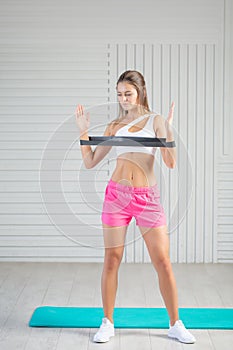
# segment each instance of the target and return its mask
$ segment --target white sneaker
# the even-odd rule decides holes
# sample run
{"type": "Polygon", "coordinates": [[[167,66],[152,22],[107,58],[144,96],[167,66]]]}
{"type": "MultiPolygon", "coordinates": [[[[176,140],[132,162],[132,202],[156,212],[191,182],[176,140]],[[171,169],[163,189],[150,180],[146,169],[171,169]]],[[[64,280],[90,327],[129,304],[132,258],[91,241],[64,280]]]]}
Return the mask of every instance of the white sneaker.
{"type": "Polygon", "coordinates": [[[99,342],[103,343],[109,341],[110,337],[114,336],[115,334],[114,328],[114,324],[109,321],[108,318],[104,317],[102,320],[102,323],[98,331],[94,336],[93,341],[95,342],[99,342]]]}
{"type": "Polygon", "coordinates": [[[194,343],[196,340],[194,336],[186,329],[182,321],[178,319],[172,327],[171,325],[168,331],[168,337],[178,339],[180,342],[190,344],[194,343]]]}

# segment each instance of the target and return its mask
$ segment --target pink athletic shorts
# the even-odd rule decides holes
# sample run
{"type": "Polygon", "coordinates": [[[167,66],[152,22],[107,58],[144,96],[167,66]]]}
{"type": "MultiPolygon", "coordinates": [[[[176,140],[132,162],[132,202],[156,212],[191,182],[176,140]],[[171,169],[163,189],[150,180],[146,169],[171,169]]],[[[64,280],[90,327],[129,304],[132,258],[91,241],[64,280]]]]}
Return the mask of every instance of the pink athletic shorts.
{"type": "Polygon", "coordinates": [[[106,188],[101,219],[103,223],[112,226],[127,226],[130,222],[133,216],[136,218],[136,225],[146,227],[157,227],[166,225],[166,218],[163,207],[160,202],[160,193],[157,184],[150,187],[134,187],[121,184],[110,179],[106,188]]]}

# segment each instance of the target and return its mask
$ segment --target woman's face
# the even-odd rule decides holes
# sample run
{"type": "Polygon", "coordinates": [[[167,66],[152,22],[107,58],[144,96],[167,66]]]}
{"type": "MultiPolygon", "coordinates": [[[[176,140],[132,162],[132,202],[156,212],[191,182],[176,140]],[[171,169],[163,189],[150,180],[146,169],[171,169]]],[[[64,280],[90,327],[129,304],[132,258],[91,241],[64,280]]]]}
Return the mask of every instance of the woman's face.
{"type": "Polygon", "coordinates": [[[137,91],[134,87],[134,86],[126,82],[119,82],[117,86],[117,90],[118,100],[124,110],[131,110],[138,106],[137,105],[138,96],[137,91]]]}

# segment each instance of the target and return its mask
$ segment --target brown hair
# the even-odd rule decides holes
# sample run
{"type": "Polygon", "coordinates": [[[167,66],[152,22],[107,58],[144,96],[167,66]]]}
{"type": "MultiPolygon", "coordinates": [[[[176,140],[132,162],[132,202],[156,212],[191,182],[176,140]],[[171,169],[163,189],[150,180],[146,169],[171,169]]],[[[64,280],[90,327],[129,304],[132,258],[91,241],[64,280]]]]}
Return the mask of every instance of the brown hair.
{"type": "MultiPolygon", "coordinates": [[[[133,85],[137,92],[138,98],[138,100],[139,112],[143,114],[149,112],[150,112],[147,95],[145,80],[142,74],[139,72],[135,70],[128,70],[123,73],[120,76],[117,81],[116,88],[117,88],[118,83],[122,82],[126,82],[132,85],[133,85]]],[[[117,125],[118,125],[121,120],[127,115],[128,111],[125,111],[119,103],[119,114],[117,118],[110,123],[112,128],[117,125]]]]}

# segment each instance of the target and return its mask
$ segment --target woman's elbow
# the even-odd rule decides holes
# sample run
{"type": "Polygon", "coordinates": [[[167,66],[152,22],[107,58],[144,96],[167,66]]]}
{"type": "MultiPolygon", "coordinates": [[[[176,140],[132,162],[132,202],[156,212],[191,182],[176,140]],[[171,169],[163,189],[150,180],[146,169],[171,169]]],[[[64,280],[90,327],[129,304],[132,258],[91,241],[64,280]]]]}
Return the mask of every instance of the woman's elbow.
{"type": "Polygon", "coordinates": [[[90,169],[94,168],[96,164],[88,164],[87,166],[86,164],[86,169],[90,169]]]}
{"type": "Polygon", "coordinates": [[[92,169],[93,168],[93,164],[89,162],[87,162],[85,163],[84,161],[84,165],[86,169],[92,169]]]}
{"type": "Polygon", "coordinates": [[[167,160],[165,163],[168,168],[174,169],[176,166],[176,161],[171,161],[167,162],[167,160]]]}
{"type": "Polygon", "coordinates": [[[176,167],[176,162],[172,162],[171,164],[170,162],[170,168],[173,169],[176,167]]]}

